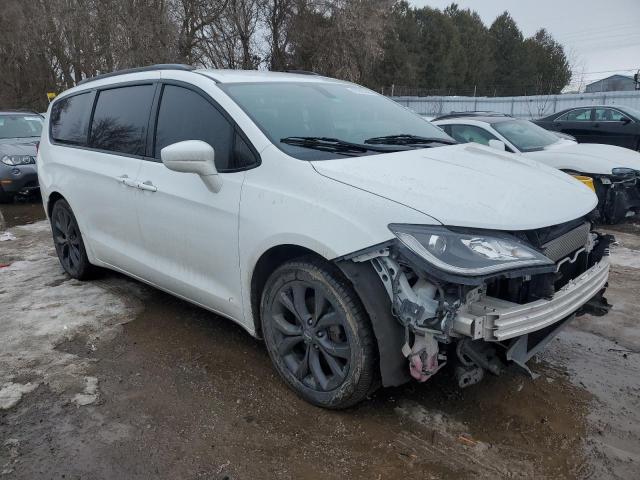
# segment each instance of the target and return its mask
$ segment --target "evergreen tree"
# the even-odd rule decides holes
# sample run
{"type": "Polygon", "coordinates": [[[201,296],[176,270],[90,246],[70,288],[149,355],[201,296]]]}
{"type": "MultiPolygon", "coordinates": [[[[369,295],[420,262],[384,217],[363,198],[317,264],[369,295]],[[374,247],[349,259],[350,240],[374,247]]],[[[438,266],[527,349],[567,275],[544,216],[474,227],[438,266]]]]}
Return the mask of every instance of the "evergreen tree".
{"type": "Polygon", "coordinates": [[[531,67],[530,82],[533,87],[533,93],[542,94],[553,94],[560,93],[561,91],[571,79],[571,69],[563,48],[545,29],[541,29],[533,36],[525,41],[526,56],[531,67]]]}
{"type": "Polygon", "coordinates": [[[493,89],[496,95],[522,95],[527,82],[526,74],[527,66],[526,50],[522,33],[507,11],[495,19],[489,30],[494,52],[495,72],[493,89]]]}
{"type": "Polygon", "coordinates": [[[477,95],[486,95],[492,92],[490,87],[494,83],[495,63],[492,40],[488,30],[477,13],[468,9],[460,10],[455,3],[445,9],[445,14],[452,19],[458,31],[464,60],[462,64],[456,73],[461,77],[462,91],[458,94],[477,95]]]}

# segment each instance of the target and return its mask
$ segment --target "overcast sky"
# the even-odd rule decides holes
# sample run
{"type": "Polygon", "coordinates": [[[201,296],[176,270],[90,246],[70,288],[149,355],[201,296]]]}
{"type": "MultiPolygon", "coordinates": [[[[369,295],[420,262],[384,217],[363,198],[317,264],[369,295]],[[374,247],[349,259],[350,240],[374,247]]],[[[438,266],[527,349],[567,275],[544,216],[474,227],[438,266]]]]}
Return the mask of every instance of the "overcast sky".
{"type": "MultiPolygon", "coordinates": [[[[575,73],[587,72],[584,76],[587,83],[615,73],[631,75],[640,67],[640,0],[459,0],[455,2],[463,9],[469,8],[478,12],[485,24],[490,25],[497,16],[507,10],[517,23],[525,36],[530,36],[543,27],[550,31],[556,40],[562,43],[571,61],[575,73]]],[[[414,5],[445,9],[453,0],[408,0],[414,5]]]]}

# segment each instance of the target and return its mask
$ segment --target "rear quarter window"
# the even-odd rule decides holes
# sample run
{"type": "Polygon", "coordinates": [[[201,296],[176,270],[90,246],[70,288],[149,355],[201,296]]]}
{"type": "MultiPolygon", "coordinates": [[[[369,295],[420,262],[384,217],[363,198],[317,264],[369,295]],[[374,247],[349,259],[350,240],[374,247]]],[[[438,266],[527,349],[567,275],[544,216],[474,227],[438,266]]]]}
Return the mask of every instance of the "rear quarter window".
{"type": "Polygon", "coordinates": [[[85,145],[87,140],[88,129],[93,97],[92,92],[87,92],[80,94],[63,98],[55,102],[52,108],[50,116],[50,127],[51,137],[54,141],[64,143],[76,145],[85,145]]]}
{"type": "Polygon", "coordinates": [[[569,112],[557,118],[556,121],[591,121],[591,109],[577,109],[569,112]]]}
{"type": "Polygon", "coordinates": [[[497,140],[497,138],[486,130],[476,126],[460,124],[449,125],[451,129],[450,134],[455,140],[461,143],[477,143],[488,146],[490,140],[497,140]]]}

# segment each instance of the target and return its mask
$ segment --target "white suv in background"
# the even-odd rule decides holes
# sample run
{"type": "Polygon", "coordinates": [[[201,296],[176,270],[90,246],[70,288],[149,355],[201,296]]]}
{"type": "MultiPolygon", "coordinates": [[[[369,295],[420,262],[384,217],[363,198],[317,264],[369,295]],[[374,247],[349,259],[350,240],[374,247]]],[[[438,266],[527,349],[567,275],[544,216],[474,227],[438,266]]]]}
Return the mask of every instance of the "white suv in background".
{"type": "Polygon", "coordinates": [[[441,130],[392,101],[358,85],[310,74],[201,70],[175,65],[161,65],[98,76],[62,93],[50,106],[37,159],[44,206],[51,222],[55,245],[62,267],[74,278],[87,279],[95,266],[117,270],[237,322],[251,334],[263,338],[277,371],[296,392],[314,404],[338,409],[356,403],[381,385],[399,385],[412,377],[424,382],[447,362],[458,364],[456,378],[462,387],[479,381],[486,370],[496,374],[511,360],[522,365],[577,313],[607,311],[602,295],[608,278],[607,237],[592,231],[588,215],[596,205],[595,194],[571,176],[520,157],[473,144],[459,145],[441,130]]]}

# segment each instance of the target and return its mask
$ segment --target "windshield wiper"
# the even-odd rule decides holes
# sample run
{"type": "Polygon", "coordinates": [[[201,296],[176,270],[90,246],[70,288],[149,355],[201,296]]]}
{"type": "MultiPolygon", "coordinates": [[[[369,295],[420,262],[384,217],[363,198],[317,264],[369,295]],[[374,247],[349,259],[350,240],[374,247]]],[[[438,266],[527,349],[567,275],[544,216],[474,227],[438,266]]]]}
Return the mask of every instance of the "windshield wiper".
{"type": "Polygon", "coordinates": [[[280,138],[280,142],[295,146],[320,150],[325,151],[349,154],[360,154],[368,151],[383,152],[394,152],[404,149],[393,148],[378,146],[374,147],[370,145],[366,145],[344,141],[339,139],[327,137],[293,137],[280,138]]]}
{"type": "Polygon", "coordinates": [[[439,137],[425,137],[408,134],[398,134],[394,135],[390,135],[386,136],[374,137],[365,140],[364,144],[376,144],[399,145],[419,145],[435,143],[451,145],[457,144],[456,140],[439,137]]]}

